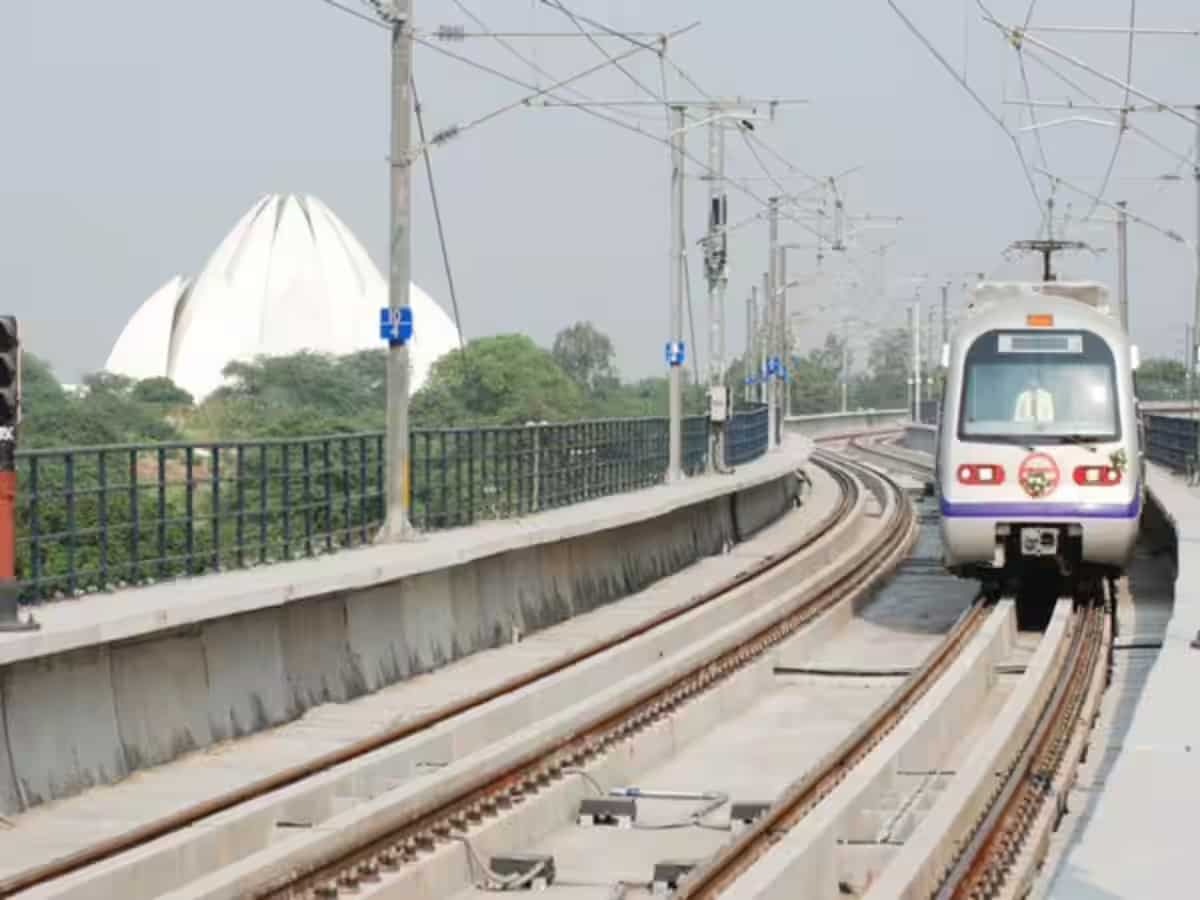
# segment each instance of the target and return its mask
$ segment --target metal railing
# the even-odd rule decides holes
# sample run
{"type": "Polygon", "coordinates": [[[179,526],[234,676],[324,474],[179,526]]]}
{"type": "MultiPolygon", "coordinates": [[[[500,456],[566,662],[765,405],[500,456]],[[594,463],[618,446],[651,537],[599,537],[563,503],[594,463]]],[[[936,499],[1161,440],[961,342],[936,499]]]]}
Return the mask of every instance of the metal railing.
{"type": "MultiPolygon", "coordinates": [[[[314,556],[369,543],[383,520],[385,488],[384,435],[369,433],[276,440],[126,445],[22,451],[18,452],[17,573],[25,602],[314,556]]],[[[468,525],[484,520],[517,517],[661,483],[667,466],[668,426],[664,417],[508,427],[416,430],[411,435],[411,516],[417,529],[436,530],[468,525]]],[[[766,450],[766,410],[754,409],[735,415],[729,424],[728,463],[746,463],[766,450]]],[[[691,475],[703,470],[708,458],[709,424],[706,417],[688,417],[683,421],[684,470],[691,475]]]]}
{"type": "Polygon", "coordinates": [[[1144,419],[1147,457],[1152,461],[1186,474],[1194,480],[1200,468],[1200,420],[1175,416],[1159,415],[1146,415],[1144,419]]]}
{"type": "Polygon", "coordinates": [[[752,460],[766,453],[768,441],[768,409],[765,404],[754,406],[734,414],[730,419],[726,429],[724,461],[727,466],[737,466],[752,460]]]}

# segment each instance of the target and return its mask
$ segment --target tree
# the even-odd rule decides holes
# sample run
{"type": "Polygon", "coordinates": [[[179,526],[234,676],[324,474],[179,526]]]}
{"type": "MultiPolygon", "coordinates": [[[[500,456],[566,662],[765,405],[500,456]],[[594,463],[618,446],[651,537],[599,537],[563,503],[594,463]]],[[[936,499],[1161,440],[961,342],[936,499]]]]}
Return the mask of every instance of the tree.
{"type": "Polygon", "coordinates": [[[291,437],[383,429],[385,411],[384,391],[386,356],[382,350],[367,350],[341,356],[305,351],[288,355],[230,362],[223,371],[229,382],[210,395],[189,418],[189,432],[207,439],[226,439],[240,437],[291,437]]]}
{"type": "Polygon", "coordinates": [[[905,407],[908,401],[908,384],[911,362],[911,333],[905,328],[893,328],[881,332],[872,340],[868,360],[868,371],[856,381],[855,394],[859,406],[876,409],[905,407]]]}
{"type": "Polygon", "coordinates": [[[1187,371],[1185,365],[1180,361],[1164,358],[1149,358],[1143,361],[1135,375],[1137,394],[1140,400],[1181,400],[1186,397],[1187,385],[1187,371]]]}
{"type": "Polygon", "coordinates": [[[164,407],[189,407],[193,405],[194,399],[190,393],[177,385],[167,377],[160,376],[142,380],[133,385],[130,391],[130,397],[136,402],[164,407]]]}
{"type": "Polygon", "coordinates": [[[425,386],[414,395],[411,409],[414,425],[425,427],[465,426],[486,424],[514,425],[532,421],[563,421],[580,417],[585,404],[580,389],[559,366],[551,354],[538,346],[528,336],[511,334],[475,339],[463,349],[451,351],[435,363],[425,386]]]}
{"type": "Polygon", "coordinates": [[[559,332],[553,342],[552,355],[557,364],[585,394],[595,394],[615,389],[620,383],[614,363],[615,352],[610,338],[589,322],[579,322],[559,332]]]}

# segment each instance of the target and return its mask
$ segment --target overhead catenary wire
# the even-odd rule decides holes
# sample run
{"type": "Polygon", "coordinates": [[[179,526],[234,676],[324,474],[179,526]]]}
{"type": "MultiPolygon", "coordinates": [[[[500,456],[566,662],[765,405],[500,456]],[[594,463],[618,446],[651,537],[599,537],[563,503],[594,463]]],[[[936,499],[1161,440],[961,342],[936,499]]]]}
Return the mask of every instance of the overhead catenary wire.
{"type": "Polygon", "coordinates": [[[1189,246],[1193,244],[1177,231],[1159,225],[1154,222],[1132,212],[1127,208],[1123,209],[1114,204],[1107,201],[1093,193],[1049,172],[1041,172],[1045,175],[1064,187],[1097,202],[1101,206],[1118,213],[1123,212],[1129,220],[1148,228],[1175,242],[1189,246]]]}
{"type": "MultiPolygon", "coordinates": [[[[1128,35],[1124,97],[1122,102],[1118,130],[1105,172],[1097,195],[1103,197],[1107,191],[1120,151],[1127,124],[1128,113],[1131,97],[1129,86],[1132,81],[1134,56],[1136,11],[1137,7],[1136,0],[1130,0],[1129,35],[1128,35]]],[[[1090,221],[1099,205],[1094,199],[1091,206],[1082,221],[1086,223],[1090,221]]]]}
{"type": "Polygon", "coordinates": [[[1020,162],[1029,188],[1040,211],[1042,207],[1042,200],[1035,183],[1032,172],[1018,138],[973,88],[964,80],[932,42],[903,11],[894,0],[888,0],[888,4],[909,30],[946,70],[951,76],[968,94],[985,113],[1004,133],[1009,139],[1020,162]]]}
{"type": "MultiPolygon", "coordinates": [[[[435,135],[429,143],[434,145],[443,142],[451,137],[456,137],[517,109],[525,108],[533,100],[546,95],[609,67],[616,61],[634,56],[642,50],[635,47],[616,55],[611,62],[607,59],[543,88],[536,89],[531,93],[478,116],[464,123],[456,124],[435,135]]],[[[457,56],[457,54],[449,54],[446,50],[427,40],[414,38],[419,43],[446,55],[457,56]]],[[[424,147],[418,147],[411,151],[413,155],[423,151],[424,147]]]]}
{"type": "MultiPolygon", "coordinates": [[[[460,351],[465,351],[465,340],[457,294],[450,261],[442,216],[430,154],[427,149],[423,155],[431,200],[448,289],[451,299],[460,351]]],[[[423,111],[420,101],[415,78],[410,76],[410,83],[413,93],[414,109],[419,135],[422,145],[426,145],[426,138],[423,111]]]]}
{"type": "MultiPolygon", "coordinates": [[[[519,61],[528,66],[536,75],[555,80],[556,76],[543,67],[534,59],[515,48],[504,33],[491,31],[485,20],[473,11],[461,0],[453,0],[455,6],[477,26],[481,29],[483,34],[493,39],[495,43],[519,61]]],[[[565,89],[570,94],[585,102],[593,101],[593,97],[574,87],[570,86],[565,89]]],[[[627,114],[633,117],[640,118],[637,114],[627,114]]],[[[541,84],[535,84],[534,88],[540,88],[541,84]]]]}
{"type": "MultiPolygon", "coordinates": [[[[1097,97],[1069,76],[1035,53],[1025,47],[1024,52],[1028,58],[1065,85],[1076,91],[1093,103],[1098,111],[1116,125],[1120,125],[1120,118],[1108,111],[1097,97]]],[[[1194,161],[1127,120],[1125,124],[1126,131],[1137,136],[1179,162],[1183,165],[1191,166],[1194,161]]]]}
{"type": "Polygon", "coordinates": [[[984,13],[985,20],[1001,31],[1008,40],[1018,42],[1028,42],[1040,49],[1114,86],[1127,89],[1130,93],[1194,126],[1198,123],[1195,117],[1183,112],[1158,98],[1093,66],[1082,60],[1030,35],[1025,31],[1006,25],[987,10],[981,0],[977,0],[984,13]]]}
{"type": "MultiPolygon", "coordinates": [[[[564,108],[573,109],[662,145],[670,146],[670,138],[652,132],[636,123],[629,122],[584,105],[565,103],[564,108]]],[[[538,90],[528,82],[486,64],[446,49],[432,42],[414,38],[419,43],[440,54],[513,84],[532,91],[538,90]]],[[[767,200],[737,178],[726,178],[726,184],[748,197],[761,206],[766,206],[767,200]]],[[[716,174],[706,162],[685,150],[684,155],[687,160],[708,174],[716,174]]],[[[553,96],[554,87],[542,89],[536,96],[553,96]]],[[[433,147],[440,143],[436,135],[429,143],[433,147]]],[[[676,37],[686,29],[681,29],[673,33],[676,37]]]]}
{"type": "MultiPolygon", "coordinates": [[[[581,34],[633,84],[653,99],[665,102],[666,93],[659,95],[613,57],[611,53],[595,38],[590,35],[578,15],[572,11],[560,0],[542,0],[543,3],[567,16],[581,34]]],[[[665,51],[660,47],[658,51],[661,57],[665,51]]]]}

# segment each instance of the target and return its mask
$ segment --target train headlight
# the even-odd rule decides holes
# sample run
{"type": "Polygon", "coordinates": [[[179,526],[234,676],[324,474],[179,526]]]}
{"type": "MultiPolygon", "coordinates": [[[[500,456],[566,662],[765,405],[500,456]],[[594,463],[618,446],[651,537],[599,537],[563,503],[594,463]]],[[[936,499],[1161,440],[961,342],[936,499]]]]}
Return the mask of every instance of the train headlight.
{"type": "Polygon", "coordinates": [[[1005,477],[1004,469],[998,465],[985,463],[983,464],[961,464],[957,470],[957,477],[959,482],[968,485],[1000,485],[1004,483],[1005,477]]]}
{"type": "Polygon", "coordinates": [[[1104,465],[1096,466],[1080,466],[1075,468],[1073,472],[1073,479],[1076,484],[1082,486],[1111,486],[1119,484],[1122,479],[1122,471],[1116,467],[1104,465]]]}

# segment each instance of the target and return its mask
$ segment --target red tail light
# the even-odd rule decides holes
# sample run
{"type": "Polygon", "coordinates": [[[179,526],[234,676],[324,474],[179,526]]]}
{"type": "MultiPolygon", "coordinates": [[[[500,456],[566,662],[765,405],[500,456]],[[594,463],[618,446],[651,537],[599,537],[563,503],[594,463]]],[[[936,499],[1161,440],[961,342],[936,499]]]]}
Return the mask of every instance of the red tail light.
{"type": "Polygon", "coordinates": [[[1100,465],[1098,466],[1081,466],[1074,468],[1073,479],[1076,484],[1082,486],[1111,486],[1119,484],[1123,478],[1120,470],[1112,466],[1100,465]]]}
{"type": "Polygon", "coordinates": [[[958,481],[963,484],[972,485],[1000,485],[1004,483],[1005,475],[1002,466],[991,464],[963,464],[958,467],[957,472],[958,481]]]}

